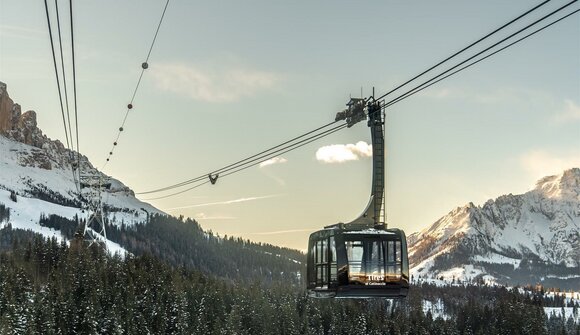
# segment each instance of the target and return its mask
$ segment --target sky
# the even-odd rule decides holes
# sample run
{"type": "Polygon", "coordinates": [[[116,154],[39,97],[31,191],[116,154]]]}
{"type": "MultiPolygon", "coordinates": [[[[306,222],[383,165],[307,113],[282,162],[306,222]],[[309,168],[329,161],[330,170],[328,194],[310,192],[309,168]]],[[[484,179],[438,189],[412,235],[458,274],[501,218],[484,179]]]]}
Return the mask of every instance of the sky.
{"type": "MultiPolygon", "coordinates": [[[[370,96],[373,87],[381,95],[536,5],[539,1],[307,1],[171,1],[116,151],[102,171],[140,192],[174,184],[209,172],[256,153],[334,120],[335,113],[345,108],[350,97],[370,96]]],[[[533,188],[537,179],[580,165],[580,14],[575,15],[475,66],[389,108],[386,114],[387,224],[410,233],[421,230],[451,210],[470,202],[480,205],[505,193],[521,194],[533,188]]],[[[174,197],[147,201],[163,194],[138,196],[170,214],[191,217],[213,232],[305,250],[309,234],[327,225],[356,219],[368,201],[371,180],[370,131],[363,122],[268,162],[174,197]]],[[[99,169],[103,166],[134,89],[166,1],[101,1],[74,2],[74,15],[80,151],[99,169]]],[[[0,80],[8,85],[9,95],[26,110],[36,110],[39,127],[51,138],[65,141],[44,7],[40,1],[2,0],[0,4],[0,80]]],[[[68,2],[60,1],[65,61],[70,64],[68,2]]],[[[508,31],[512,32],[566,2],[554,0],[508,31]]],[[[52,17],[54,23],[54,1],[48,1],[52,17]]],[[[566,13],[580,7],[574,3],[566,13]]]]}

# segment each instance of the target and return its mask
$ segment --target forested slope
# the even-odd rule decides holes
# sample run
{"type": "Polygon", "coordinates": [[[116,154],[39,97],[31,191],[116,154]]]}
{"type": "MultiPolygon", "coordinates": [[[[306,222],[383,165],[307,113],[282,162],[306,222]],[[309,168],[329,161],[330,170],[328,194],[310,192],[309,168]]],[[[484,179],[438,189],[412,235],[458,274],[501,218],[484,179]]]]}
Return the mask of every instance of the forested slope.
{"type": "Polygon", "coordinates": [[[13,246],[0,254],[0,334],[53,334],[66,333],[89,334],[372,334],[578,334],[580,326],[571,319],[554,316],[547,318],[542,306],[555,303],[540,292],[522,292],[505,288],[472,285],[447,287],[425,286],[413,286],[407,299],[394,301],[380,299],[370,300],[320,300],[307,298],[304,289],[274,282],[268,289],[259,284],[235,283],[209,277],[197,271],[171,266],[151,256],[126,257],[110,256],[95,245],[89,248],[80,243],[65,244],[37,236],[32,240],[11,230],[13,246]],[[437,303],[443,305],[445,309],[436,313],[424,307],[437,303]]]}

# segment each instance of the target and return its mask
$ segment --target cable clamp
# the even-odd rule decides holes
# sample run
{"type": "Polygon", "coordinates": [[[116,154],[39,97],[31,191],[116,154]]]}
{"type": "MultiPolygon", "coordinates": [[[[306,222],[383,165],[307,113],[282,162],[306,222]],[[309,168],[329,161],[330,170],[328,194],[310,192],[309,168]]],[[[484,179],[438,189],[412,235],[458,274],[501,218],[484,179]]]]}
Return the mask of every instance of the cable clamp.
{"type": "Polygon", "coordinates": [[[213,186],[216,182],[219,176],[219,174],[212,175],[211,173],[209,174],[208,175],[209,181],[210,181],[213,186]]]}

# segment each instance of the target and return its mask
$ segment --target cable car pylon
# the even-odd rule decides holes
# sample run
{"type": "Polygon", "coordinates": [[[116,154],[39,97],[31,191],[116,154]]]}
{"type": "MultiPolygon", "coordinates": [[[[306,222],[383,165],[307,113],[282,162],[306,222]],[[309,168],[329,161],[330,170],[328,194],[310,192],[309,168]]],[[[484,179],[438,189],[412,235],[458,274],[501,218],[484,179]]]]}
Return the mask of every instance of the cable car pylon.
{"type": "Polygon", "coordinates": [[[368,204],[362,213],[351,222],[334,224],[311,234],[309,240],[307,260],[307,285],[309,296],[319,298],[368,298],[372,297],[395,298],[407,297],[409,285],[409,272],[406,237],[402,230],[395,228],[387,229],[385,206],[385,134],[382,103],[373,99],[351,98],[345,110],[337,113],[336,120],[345,120],[348,127],[368,118],[367,124],[370,129],[373,152],[372,185],[368,204]]]}
{"type": "Polygon", "coordinates": [[[106,249],[106,243],[107,239],[105,222],[106,218],[103,207],[102,196],[103,191],[110,188],[111,182],[106,178],[101,175],[80,175],[80,181],[81,191],[84,187],[89,189],[88,199],[87,218],[84,226],[77,231],[77,237],[83,239],[87,238],[91,241],[89,246],[96,242],[101,245],[106,249]]]}

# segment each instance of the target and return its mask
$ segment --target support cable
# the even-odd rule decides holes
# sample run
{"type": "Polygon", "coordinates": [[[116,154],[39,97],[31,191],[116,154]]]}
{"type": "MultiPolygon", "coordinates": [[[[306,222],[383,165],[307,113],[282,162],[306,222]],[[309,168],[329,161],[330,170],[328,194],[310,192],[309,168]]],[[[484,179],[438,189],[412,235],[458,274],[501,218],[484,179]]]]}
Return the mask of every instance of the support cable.
{"type": "Polygon", "coordinates": [[[498,28],[472,43],[460,50],[426,70],[417,75],[411,79],[389,91],[376,99],[376,100],[380,100],[418,78],[437,67],[467,50],[503,29],[510,25],[549,2],[551,0],[546,0],[510,21],[498,28]]]}
{"type": "MultiPolygon", "coordinates": [[[[67,129],[67,125],[62,96],[62,89],[60,83],[60,78],[58,72],[58,67],[56,57],[53,37],[47,0],[44,0],[46,15],[52,54],[54,69],[59,97],[60,106],[66,142],[67,148],[70,152],[74,152],[72,133],[70,130],[70,116],[68,102],[68,97],[66,98],[67,104],[67,114],[69,117],[69,129],[67,129]],[[71,136],[69,141],[69,132],[71,136]]],[[[58,6],[55,0],[55,4],[57,15],[57,22],[59,37],[60,51],[63,79],[65,78],[65,72],[62,48],[62,42],[60,30],[60,24],[58,6]]],[[[72,163],[69,161],[74,184],[81,199],[80,173],[78,180],[72,163]]],[[[64,82],[65,96],[67,96],[66,91],[66,84],[64,82]]]]}
{"type": "MultiPolygon", "coordinates": [[[[304,142],[297,146],[287,149],[277,154],[281,155],[297,149],[321,138],[325,137],[343,129],[347,127],[346,123],[331,129],[326,132],[320,134],[310,138],[304,142]]],[[[276,156],[269,156],[254,163],[248,166],[242,167],[230,172],[223,175],[222,178],[239,172],[248,168],[259,164],[276,156]]]]}
{"type": "Polygon", "coordinates": [[[442,77],[431,83],[416,90],[412,92],[410,91],[399,97],[384,105],[383,109],[388,107],[417,93],[429,87],[470,67],[500,52],[528,38],[561,21],[579,12],[580,9],[577,9],[572,12],[548,24],[505,46],[491,53],[456,70],[442,77]]]}
{"type": "Polygon", "coordinates": [[[158,24],[145,61],[141,66],[142,68],[136,85],[129,103],[126,110],[123,120],[119,128],[116,136],[105,162],[102,166],[101,170],[104,169],[110,160],[118,144],[121,134],[124,130],[125,125],[130,111],[133,107],[134,101],[142,80],[144,72],[149,66],[148,62],[154,46],[157,39],[160,28],[165,16],[169,1],[167,0],[165,5],[160,19],[158,24]]]}
{"type": "MultiPolygon", "coordinates": [[[[329,135],[346,127],[347,127],[346,123],[311,136],[298,142],[290,144],[277,150],[255,158],[253,160],[247,161],[241,164],[231,165],[226,169],[217,170],[208,174],[204,174],[194,179],[190,182],[173,188],[166,188],[165,191],[181,187],[204,180],[210,176],[210,182],[212,174],[216,179],[219,175],[219,173],[228,172],[221,177],[224,177],[259,164],[272,158],[296,149],[321,138],[329,135]]],[[[146,199],[147,200],[153,200],[158,198],[146,199]]],[[[184,192],[178,192],[174,194],[180,194],[184,192]]],[[[214,184],[215,180],[211,183],[214,184]]],[[[164,198],[169,196],[164,196],[164,198]]],[[[190,190],[188,189],[184,191],[190,190]]]]}
{"type": "Polygon", "coordinates": [[[58,38],[60,53],[61,67],[63,83],[65,101],[67,121],[68,125],[68,134],[71,141],[71,147],[74,151],[74,149],[72,130],[70,119],[70,113],[69,106],[67,85],[66,78],[66,73],[64,63],[63,51],[62,44],[61,31],[59,11],[58,4],[58,0],[55,0],[56,19],[57,25],[58,34],[58,38]]]}
{"type": "MultiPolygon", "coordinates": [[[[430,79],[402,94],[385,104],[384,108],[386,108],[422,90],[421,87],[425,86],[443,76],[453,70],[497,46],[515,36],[537,24],[562,10],[576,2],[579,0],[573,0],[559,8],[544,16],[515,32],[479,52],[430,79]]],[[[558,20],[531,34],[506,46],[491,54],[490,56],[495,54],[500,51],[546,28],[559,21],[558,20]]],[[[470,66],[467,66],[462,69],[468,68],[470,66]]],[[[459,72],[458,70],[452,74],[459,72]]],[[[482,60],[488,57],[486,57],[481,59],[482,60]]],[[[563,18],[570,16],[568,15],[563,18]]],[[[475,64],[479,62],[474,62],[475,64]]],[[[448,76],[444,78],[450,77],[448,76]]]]}
{"type": "MultiPolygon", "coordinates": [[[[335,121],[326,124],[303,134],[295,137],[280,144],[269,148],[262,151],[256,154],[240,160],[216,170],[212,171],[211,174],[215,174],[220,173],[229,168],[233,167],[235,168],[250,160],[263,155],[269,152],[288,144],[296,141],[300,139],[337,123],[339,121],[335,121]]],[[[208,174],[204,174],[197,177],[175,184],[165,187],[149,191],[136,193],[137,194],[146,194],[155,193],[175,188],[189,184],[206,178],[208,174]]]]}
{"type": "Polygon", "coordinates": [[[73,14],[73,9],[72,0],[69,0],[70,18],[71,41],[72,61],[73,87],[74,104],[75,122],[75,128],[77,160],[77,166],[79,178],[79,184],[80,182],[81,168],[80,155],[79,138],[78,115],[77,93],[76,76],[75,51],[74,37],[73,14]]]}
{"type": "Polygon", "coordinates": [[[51,26],[47,0],[44,0],[48,27],[52,53],[54,68],[56,79],[59,96],[60,105],[64,128],[67,147],[70,150],[69,136],[68,135],[63,103],[60,83],[60,79],[58,73],[57,63],[55,54],[53,38],[51,26]]]}
{"type": "MultiPolygon", "coordinates": [[[[310,137],[302,141],[286,147],[286,148],[281,149],[282,151],[276,154],[272,153],[270,155],[259,158],[255,161],[250,164],[245,165],[241,165],[233,168],[233,171],[224,174],[219,178],[223,178],[242,171],[257,165],[274,157],[292,151],[310,143],[324,137],[343,129],[347,127],[347,124],[342,124],[337,127],[331,129],[319,134],[310,137]]],[[[163,199],[184,193],[204,185],[210,183],[210,180],[206,180],[206,181],[181,191],[160,197],[145,199],[146,201],[163,199]]],[[[207,174],[202,177],[207,179],[207,174]]],[[[198,182],[204,179],[201,179],[196,181],[198,182]]]]}

